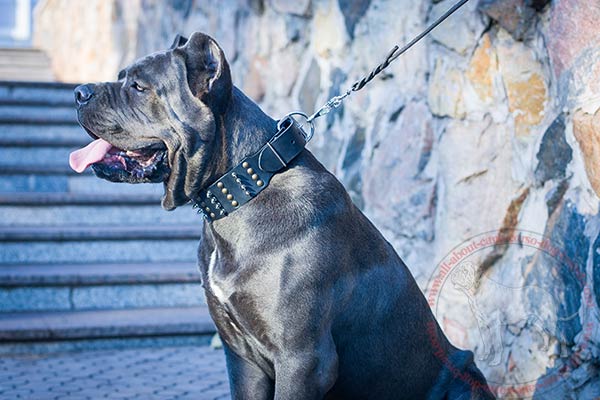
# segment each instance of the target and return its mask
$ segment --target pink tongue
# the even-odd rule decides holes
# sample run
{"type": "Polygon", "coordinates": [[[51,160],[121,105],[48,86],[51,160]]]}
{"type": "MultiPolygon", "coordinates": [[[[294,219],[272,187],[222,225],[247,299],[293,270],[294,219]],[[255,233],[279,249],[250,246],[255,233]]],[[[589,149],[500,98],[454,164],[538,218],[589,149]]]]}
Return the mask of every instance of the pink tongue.
{"type": "Polygon", "coordinates": [[[97,139],[85,147],[71,153],[69,159],[69,163],[72,169],[79,173],[81,173],[90,165],[103,159],[104,157],[113,146],[103,139],[97,139]]]}

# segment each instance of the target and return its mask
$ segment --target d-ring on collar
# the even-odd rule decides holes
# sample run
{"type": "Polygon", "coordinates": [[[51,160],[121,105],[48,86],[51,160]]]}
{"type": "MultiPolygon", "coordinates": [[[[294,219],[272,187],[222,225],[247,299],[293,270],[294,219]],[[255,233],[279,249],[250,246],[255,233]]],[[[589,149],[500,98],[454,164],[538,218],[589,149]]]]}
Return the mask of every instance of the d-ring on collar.
{"type": "Polygon", "coordinates": [[[217,220],[226,216],[254,198],[267,187],[273,175],[287,167],[290,162],[301,152],[312,135],[314,127],[310,124],[311,132],[307,135],[292,115],[288,115],[278,122],[278,132],[254,154],[246,158],[239,164],[223,175],[207,188],[200,191],[198,198],[194,200],[194,207],[209,221],[217,220]]]}

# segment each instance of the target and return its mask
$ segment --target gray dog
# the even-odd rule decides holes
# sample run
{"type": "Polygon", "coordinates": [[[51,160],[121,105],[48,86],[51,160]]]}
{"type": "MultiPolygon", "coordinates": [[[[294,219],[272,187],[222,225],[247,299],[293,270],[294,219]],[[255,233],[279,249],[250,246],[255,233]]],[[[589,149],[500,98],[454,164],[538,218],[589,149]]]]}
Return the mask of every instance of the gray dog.
{"type": "Polygon", "coordinates": [[[149,55],[122,71],[117,82],[82,85],[75,90],[79,122],[96,141],[71,155],[71,166],[79,172],[91,164],[98,177],[118,182],[164,182],[163,207],[169,211],[192,200],[207,217],[199,250],[200,267],[208,305],[224,344],[233,398],[245,399],[489,399],[493,397],[470,352],[458,350],[449,343],[436,322],[425,299],[403,261],[367,218],[355,207],[341,184],[303,146],[304,135],[297,124],[288,120],[283,126],[274,121],[232,84],[229,67],[222,50],[212,38],[196,32],[188,40],[178,36],[171,49],[149,55]]]}

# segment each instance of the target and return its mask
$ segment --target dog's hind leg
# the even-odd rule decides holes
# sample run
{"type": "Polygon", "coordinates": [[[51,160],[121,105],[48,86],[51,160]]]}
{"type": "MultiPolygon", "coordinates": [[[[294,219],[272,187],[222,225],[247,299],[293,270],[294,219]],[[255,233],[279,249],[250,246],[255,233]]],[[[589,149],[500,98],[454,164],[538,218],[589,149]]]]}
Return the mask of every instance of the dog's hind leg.
{"type": "Polygon", "coordinates": [[[225,352],[232,399],[237,400],[255,399],[258,400],[272,400],[274,397],[274,382],[257,366],[245,360],[236,354],[223,342],[225,352]]]}

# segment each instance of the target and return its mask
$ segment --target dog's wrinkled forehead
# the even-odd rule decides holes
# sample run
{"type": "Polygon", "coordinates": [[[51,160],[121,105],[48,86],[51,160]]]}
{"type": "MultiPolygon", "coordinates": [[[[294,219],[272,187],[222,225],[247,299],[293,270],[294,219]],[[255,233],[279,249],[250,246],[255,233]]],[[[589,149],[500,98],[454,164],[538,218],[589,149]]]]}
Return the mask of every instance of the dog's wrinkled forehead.
{"type": "Polygon", "coordinates": [[[172,62],[173,52],[172,50],[167,50],[153,53],[135,61],[134,63],[121,70],[118,75],[118,80],[122,80],[128,77],[132,77],[150,80],[158,78],[164,78],[164,73],[169,71],[173,66],[172,62]]]}

